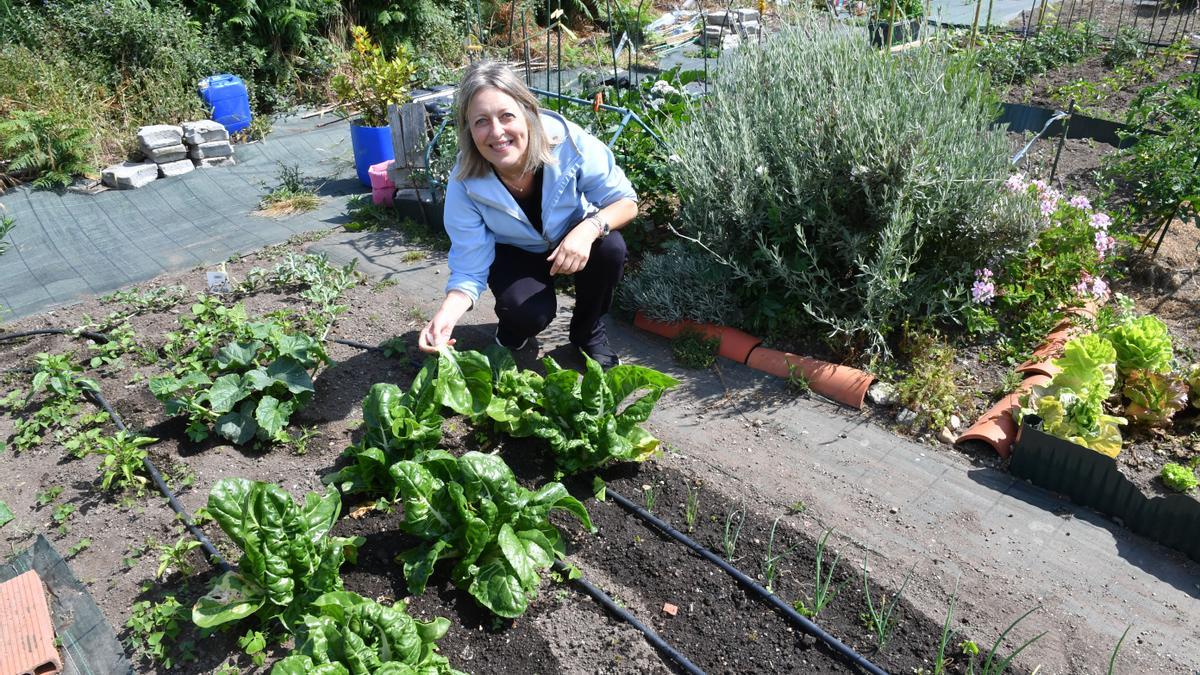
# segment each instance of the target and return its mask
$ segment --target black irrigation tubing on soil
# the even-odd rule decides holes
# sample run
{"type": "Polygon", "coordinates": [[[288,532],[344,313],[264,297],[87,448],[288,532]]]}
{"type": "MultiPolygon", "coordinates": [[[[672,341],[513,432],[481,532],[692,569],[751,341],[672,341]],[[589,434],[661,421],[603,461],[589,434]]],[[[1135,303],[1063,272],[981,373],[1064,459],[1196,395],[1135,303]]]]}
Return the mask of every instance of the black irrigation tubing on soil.
{"type": "MultiPolygon", "coordinates": [[[[227,563],[208,538],[196,525],[186,510],[178,501],[174,493],[166,483],[157,468],[147,455],[143,460],[143,464],[151,478],[162,494],[166,497],[171,508],[179,517],[190,532],[198,541],[212,563],[226,573],[234,570],[232,566],[227,563]]],[[[87,388],[86,391],[93,401],[107,412],[119,430],[125,431],[126,427],[118,415],[99,390],[87,388]]]]}
{"type": "MultiPolygon", "coordinates": [[[[685,671],[693,675],[704,675],[706,673],[666,642],[652,629],[643,624],[629,612],[615,603],[611,597],[581,577],[571,580],[577,585],[610,613],[640,631],[649,643],[661,653],[676,663],[685,671]]],[[[561,561],[554,561],[554,569],[558,572],[565,575],[570,571],[561,561]]]]}
{"type": "Polygon", "coordinates": [[[822,641],[856,666],[873,675],[889,675],[885,671],[824,630],[732,565],[685,535],[610,488],[606,488],[606,495],[611,497],[623,508],[694,551],[701,556],[719,567],[748,589],[753,591],[807,633],[822,641]]]}
{"type": "Polygon", "coordinates": [[[109,343],[110,339],[104,334],[87,331],[78,331],[66,329],[52,328],[54,329],[42,329],[26,331],[14,333],[0,334],[0,342],[8,341],[25,337],[59,334],[85,337],[101,344],[109,343]]]}
{"type": "Polygon", "coordinates": [[[354,341],[341,339],[331,339],[332,342],[364,350],[373,351],[382,351],[381,347],[354,341]]]}
{"type": "MultiPolygon", "coordinates": [[[[143,460],[143,465],[159,490],[167,499],[170,506],[191,533],[199,542],[212,563],[223,571],[228,572],[233,570],[202,531],[196,526],[190,515],[178,501],[176,496],[164,480],[157,468],[147,455],[143,460]]],[[[1,335],[0,342],[30,336],[61,334],[78,334],[103,344],[110,341],[108,336],[99,333],[61,329],[42,329],[1,335]]],[[[93,401],[103,409],[110,416],[118,430],[126,431],[127,427],[99,390],[86,387],[85,391],[93,401]]]]}

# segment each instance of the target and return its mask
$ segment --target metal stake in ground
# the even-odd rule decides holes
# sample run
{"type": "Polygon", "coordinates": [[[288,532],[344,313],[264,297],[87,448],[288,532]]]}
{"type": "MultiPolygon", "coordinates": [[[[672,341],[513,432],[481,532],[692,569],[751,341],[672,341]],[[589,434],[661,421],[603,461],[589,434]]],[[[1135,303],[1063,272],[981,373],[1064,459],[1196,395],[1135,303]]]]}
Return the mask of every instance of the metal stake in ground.
{"type": "Polygon", "coordinates": [[[1075,111],[1075,100],[1073,97],[1070,101],[1067,117],[1063,123],[1063,131],[1055,155],[1048,182],[1052,184],[1055,178],[1058,165],[1062,150],[1068,135],[1069,127],[1075,111]]]}

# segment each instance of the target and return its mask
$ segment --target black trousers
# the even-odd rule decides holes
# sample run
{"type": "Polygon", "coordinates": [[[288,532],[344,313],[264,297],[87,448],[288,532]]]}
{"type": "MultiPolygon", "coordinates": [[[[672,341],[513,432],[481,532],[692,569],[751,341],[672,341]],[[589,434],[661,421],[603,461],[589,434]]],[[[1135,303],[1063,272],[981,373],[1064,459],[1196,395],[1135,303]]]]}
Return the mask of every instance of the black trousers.
{"type": "MultiPolygon", "coordinates": [[[[547,327],[555,317],[557,309],[553,277],[549,273],[552,264],[546,260],[550,253],[531,253],[509,245],[497,244],[495,258],[489,273],[488,284],[495,298],[495,308],[499,323],[499,337],[506,344],[516,344],[539,333],[547,327]]],[[[575,290],[575,306],[568,337],[572,343],[581,346],[591,345],[607,339],[602,318],[610,309],[615,288],[622,276],[627,252],[626,245],[620,233],[614,232],[593,243],[588,261],[584,268],[574,274],[575,290]]]]}

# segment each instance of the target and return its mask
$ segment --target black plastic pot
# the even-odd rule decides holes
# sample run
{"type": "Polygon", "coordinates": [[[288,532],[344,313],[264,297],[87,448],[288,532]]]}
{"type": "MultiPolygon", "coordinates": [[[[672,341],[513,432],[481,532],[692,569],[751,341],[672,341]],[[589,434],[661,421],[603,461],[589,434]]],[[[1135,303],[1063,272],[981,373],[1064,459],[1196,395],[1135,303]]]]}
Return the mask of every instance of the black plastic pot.
{"type": "Polygon", "coordinates": [[[1148,496],[1119,471],[1116,460],[1094,451],[1040,431],[1041,420],[1034,416],[1026,416],[1020,428],[1010,464],[1011,473],[1041,487],[1067,496],[1074,502],[1121,520],[1125,527],[1154,541],[1184,553],[1196,561],[1200,561],[1200,501],[1189,495],[1148,496]]]}
{"type": "Polygon", "coordinates": [[[444,196],[435,192],[432,196],[428,188],[415,189],[402,187],[396,192],[394,206],[400,217],[410,219],[415,222],[424,224],[432,234],[438,234],[444,231],[444,196]]]}
{"type": "Polygon", "coordinates": [[[876,47],[886,47],[889,43],[889,34],[891,47],[911,42],[919,38],[924,19],[917,18],[891,24],[881,21],[870,21],[868,26],[871,44],[876,47]]]}

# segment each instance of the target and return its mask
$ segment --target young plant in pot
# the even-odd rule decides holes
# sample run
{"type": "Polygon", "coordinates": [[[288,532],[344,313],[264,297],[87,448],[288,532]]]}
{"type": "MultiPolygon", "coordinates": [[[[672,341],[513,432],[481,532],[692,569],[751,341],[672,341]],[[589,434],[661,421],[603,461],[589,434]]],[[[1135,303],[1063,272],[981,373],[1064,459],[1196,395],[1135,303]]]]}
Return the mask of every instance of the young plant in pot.
{"type": "Polygon", "coordinates": [[[924,19],[925,8],[922,0],[873,0],[871,10],[871,19],[868,23],[869,32],[872,45],[879,47],[889,47],[910,42],[919,37],[924,19]]]}
{"type": "Polygon", "coordinates": [[[354,43],[346,72],[333,77],[332,86],[343,114],[357,114],[351,125],[351,136],[357,174],[360,181],[367,186],[371,185],[368,171],[370,166],[394,158],[392,139],[387,114],[389,104],[400,105],[407,102],[417,67],[411,53],[404,45],[398,46],[390,57],[371,38],[367,29],[357,26],[351,29],[354,43]]]}

